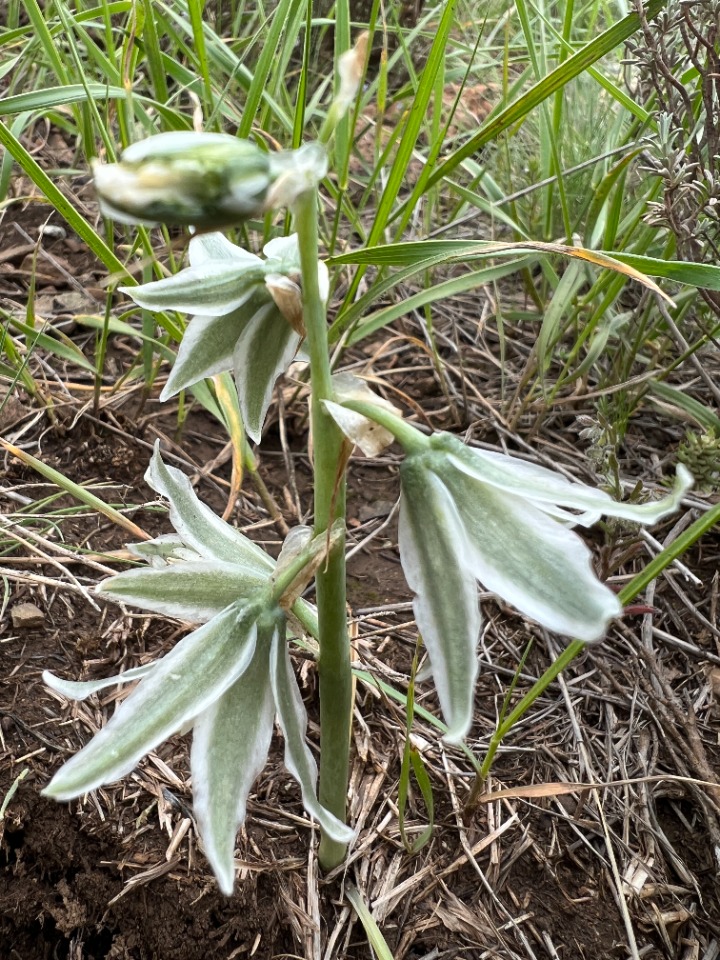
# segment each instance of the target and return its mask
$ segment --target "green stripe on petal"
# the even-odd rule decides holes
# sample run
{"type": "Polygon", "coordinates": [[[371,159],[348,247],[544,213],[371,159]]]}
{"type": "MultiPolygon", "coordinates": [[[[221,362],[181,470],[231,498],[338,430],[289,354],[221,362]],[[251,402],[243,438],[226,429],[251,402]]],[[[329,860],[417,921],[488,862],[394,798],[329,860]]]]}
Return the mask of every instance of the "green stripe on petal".
{"type": "Polygon", "coordinates": [[[181,471],[166,465],[160,456],[158,443],[145,476],[146,482],[170,502],[170,519],[175,529],[185,543],[209,560],[215,560],[238,564],[248,569],[256,568],[259,576],[264,571],[272,573],[275,562],[259,547],[216,515],[210,508],[198,499],[188,478],[181,471]]]}
{"type": "Polygon", "coordinates": [[[617,596],[598,580],[592,568],[590,552],[581,539],[563,524],[545,514],[534,504],[485,484],[447,463],[442,475],[442,482],[453,499],[461,520],[466,540],[462,560],[482,585],[551,631],[589,642],[602,639],[612,618],[621,615],[622,608],[617,596]]]}
{"type": "Polygon", "coordinates": [[[274,723],[275,708],[269,676],[269,647],[273,635],[282,636],[286,630],[283,617],[272,633],[260,630],[253,659],[245,671],[225,693],[197,718],[194,725],[191,758],[193,789],[193,805],[205,851],[221,891],[228,896],[232,893],[234,882],[234,851],[237,832],[245,819],[248,796],[255,781],[266,764],[274,723]]]}
{"type": "Polygon", "coordinates": [[[457,743],[466,735],[472,722],[474,689],[478,668],[476,651],[481,622],[475,577],[469,569],[466,540],[456,508],[439,478],[425,468],[423,456],[410,456],[403,463],[401,470],[402,493],[399,526],[399,542],[402,567],[409,586],[415,592],[414,609],[417,624],[430,657],[435,684],[444,718],[449,729],[444,739],[457,743]]]}
{"type": "Polygon", "coordinates": [[[145,755],[207,708],[227,690],[250,664],[255,649],[257,629],[256,622],[264,607],[259,601],[249,604],[232,606],[207,624],[182,639],[167,655],[157,662],[153,670],[123,702],[110,720],[82,750],[61,767],[43,793],[59,800],[69,800],[104,784],[118,780],[131,771],[145,755]]]}
{"type": "MultiPolygon", "coordinates": [[[[654,523],[676,510],[682,498],[692,486],[693,479],[685,467],[678,465],[676,479],[672,493],[661,500],[642,504],[616,502],[606,493],[579,482],[572,482],[552,470],[507,455],[470,448],[450,434],[443,433],[430,438],[433,449],[446,455],[450,464],[481,483],[525,499],[534,501],[541,510],[544,503],[576,509],[592,511],[591,519],[599,515],[614,516],[642,523],[654,523]]],[[[439,473],[444,468],[438,465],[439,473]]]]}
{"type": "Polygon", "coordinates": [[[267,410],[271,402],[274,385],[278,377],[287,370],[296,355],[301,339],[273,304],[260,309],[244,329],[237,341],[234,353],[234,368],[240,406],[247,433],[255,442],[259,444],[267,410]]]}
{"type": "Polygon", "coordinates": [[[186,329],[168,380],[159,399],[164,402],[182,390],[212,376],[232,369],[235,344],[246,324],[263,301],[257,296],[252,296],[241,308],[220,316],[194,316],[186,329]]]}
{"type": "Polygon", "coordinates": [[[268,572],[258,572],[257,563],[252,566],[207,561],[174,563],[160,568],[138,568],[126,571],[104,581],[98,586],[98,593],[123,603],[134,605],[153,612],[187,621],[202,623],[211,619],[236,601],[249,599],[268,583],[268,572]]]}
{"type": "Polygon", "coordinates": [[[251,296],[255,287],[264,282],[265,270],[263,263],[257,258],[257,263],[247,264],[243,261],[207,261],[199,266],[187,268],[168,278],[133,287],[120,287],[121,291],[127,294],[141,307],[152,310],[173,310],[210,316],[218,316],[235,310],[251,296]]]}
{"type": "Polygon", "coordinates": [[[270,673],[276,709],[285,740],[285,765],[300,785],[304,807],[330,837],[340,843],[350,843],[355,833],[319,803],[316,793],[317,767],[313,756],[305,740],[307,725],[307,715],[295,677],[284,637],[276,632],[271,646],[270,673]]]}

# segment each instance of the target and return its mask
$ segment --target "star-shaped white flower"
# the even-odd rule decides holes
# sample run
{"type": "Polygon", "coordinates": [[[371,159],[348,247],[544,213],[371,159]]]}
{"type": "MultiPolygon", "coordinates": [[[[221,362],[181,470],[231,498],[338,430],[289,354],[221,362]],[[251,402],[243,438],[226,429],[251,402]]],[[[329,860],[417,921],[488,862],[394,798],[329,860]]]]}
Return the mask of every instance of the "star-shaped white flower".
{"type": "MultiPolygon", "coordinates": [[[[171,277],[139,286],[120,288],[143,308],[154,310],[174,310],[194,314],[184,334],[175,363],[159,399],[166,400],[201,380],[229,370],[234,372],[245,429],[254,441],[259,442],[275,382],[293,361],[302,339],[302,327],[297,318],[302,316],[299,249],[296,234],[272,240],[263,248],[263,259],[233,244],[219,232],[194,236],[189,245],[190,266],[171,277]]],[[[328,272],[324,263],[317,262],[321,296],[327,300],[329,287],[328,272]]]]}
{"type": "Polygon", "coordinates": [[[304,806],[332,838],[347,844],[354,834],[318,802],[315,790],[318,767],[305,740],[307,717],[287,648],[287,618],[273,589],[276,565],[262,550],[219,518],[195,496],[188,478],[164,464],[156,450],[146,480],[171,503],[170,517],[178,535],[138,545],[135,552],[151,560],[151,566],[125,572],[102,583],[102,595],[203,625],[183,638],[168,654],[153,663],[101,681],[73,683],[44,672],[45,683],[69,698],[80,699],[109,685],[140,679],[137,688],[123,701],[107,725],[57,772],[43,793],[58,800],[68,800],[127,775],[145,755],[182,728],[193,727],[191,759],[194,811],[205,850],[221,890],[229,895],[233,889],[235,837],[245,818],[249,791],[266,762],[276,714],[284,736],[286,766],[300,784],[304,806]]]}

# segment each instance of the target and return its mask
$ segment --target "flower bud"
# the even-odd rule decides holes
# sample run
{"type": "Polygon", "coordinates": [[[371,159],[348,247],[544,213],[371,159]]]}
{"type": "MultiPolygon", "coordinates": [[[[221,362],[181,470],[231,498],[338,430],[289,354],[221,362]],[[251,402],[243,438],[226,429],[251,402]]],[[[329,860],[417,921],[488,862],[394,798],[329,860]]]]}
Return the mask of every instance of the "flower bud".
{"type": "Polygon", "coordinates": [[[251,142],[228,135],[209,133],[171,132],[154,136],[130,146],[117,164],[93,164],[93,175],[103,214],[126,223],[152,225],[156,223],[197,227],[205,230],[231,226],[247,218],[264,213],[268,193],[273,181],[270,156],[251,142]]]}

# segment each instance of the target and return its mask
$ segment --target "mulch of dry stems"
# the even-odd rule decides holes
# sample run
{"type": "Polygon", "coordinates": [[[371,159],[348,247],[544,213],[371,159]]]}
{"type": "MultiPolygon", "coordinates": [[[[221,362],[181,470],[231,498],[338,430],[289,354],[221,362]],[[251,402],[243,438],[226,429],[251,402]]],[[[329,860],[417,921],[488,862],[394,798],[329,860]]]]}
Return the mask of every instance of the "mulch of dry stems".
{"type": "MultiPolygon", "coordinates": [[[[417,637],[395,546],[398,450],[381,459],[352,463],[350,504],[352,636],[357,662],[374,680],[357,682],[349,814],[358,836],[345,866],[319,880],[315,836],[276,743],[250,803],[247,824],[239,836],[237,894],[227,902],[215,890],[194,825],[186,736],[165,743],[130,776],[65,807],[37,797],[53,770],[104,724],[127,691],[119,688],[74,705],[44,688],[39,675],[47,667],[68,678],[96,678],[138,665],[165,652],[188,626],[107,604],[93,597],[93,584],[121,567],[124,532],[82,510],[51,528],[38,515],[20,523],[19,508],[52,493],[50,486],[8,457],[4,457],[1,571],[12,591],[2,622],[0,801],[20,773],[26,772],[1,821],[0,957],[226,958],[245,957],[365,958],[371,954],[359,922],[344,896],[344,884],[356,885],[397,958],[641,958],[715,960],[719,952],[720,781],[717,776],[720,680],[717,535],[710,535],[639,598],[648,611],[629,614],[560,678],[507,738],[496,760],[489,790],[547,784],[545,793],[491,799],[471,811],[463,809],[473,782],[472,766],[462,751],[444,746],[434,728],[416,715],[412,735],[430,775],[435,801],[433,839],[415,856],[405,851],[399,830],[397,796],[405,714],[376,684],[380,680],[404,692],[417,637]],[[30,600],[45,613],[43,626],[13,630],[10,607],[30,600]],[[584,784],[569,794],[552,784],[584,784]]],[[[587,481],[596,481],[575,424],[578,414],[593,415],[593,383],[586,383],[550,413],[530,405],[514,422],[505,402],[521,379],[531,348],[526,331],[507,327],[503,385],[489,291],[436,310],[435,323],[444,370],[438,375],[415,318],[344,358],[353,371],[383,377],[386,393],[421,421],[463,433],[472,441],[513,451],[587,481]]],[[[115,337],[99,413],[92,412],[89,379],[35,350],[28,364],[54,406],[44,411],[17,391],[3,411],[2,435],[80,482],[111,484],[101,492],[152,534],[170,530],[163,512],[133,507],[153,500],[141,479],[153,441],[161,437],[167,458],[190,472],[201,496],[222,511],[228,494],[229,454],[219,427],[193,410],[177,444],[173,411],[141,398],[140,381],[114,382],[136,353],[136,343],[115,337]]],[[[468,747],[481,759],[503,699],[529,638],[535,641],[513,696],[523,693],[561,645],[486,596],[476,715],[468,747]]],[[[262,458],[262,472],[289,525],[307,519],[309,480],[302,395],[286,380],[262,458]]],[[[679,514],[648,536],[618,525],[593,534],[600,571],[619,587],[706,508],[710,499],[692,494],[679,514]]],[[[670,471],[682,429],[650,409],[639,410],[622,451],[622,477],[643,480],[649,494],[670,471]]],[[[74,265],[72,241],[52,240],[40,292],[43,317],[69,331],[90,354],[93,341],[63,311],[73,284],[96,290],[102,272],[74,265]]],[[[31,266],[6,214],[0,258],[4,301],[22,312],[31,266]]],[[[247,480],[231,519],[274,551],[281,538],[247,480]]],[[[317,745],[315,668],[299,650],[295,659],[311,717],[309,737],[317,745]]],[[[12,216],[34,241],[49,210],[34,205],[12,216]]],[[[425,827],[427,812],[415,791],[405,825],[411,839],[425,827]]],[[[438,713],[430,683],[417,686],[417,704],[438,713]]]]}

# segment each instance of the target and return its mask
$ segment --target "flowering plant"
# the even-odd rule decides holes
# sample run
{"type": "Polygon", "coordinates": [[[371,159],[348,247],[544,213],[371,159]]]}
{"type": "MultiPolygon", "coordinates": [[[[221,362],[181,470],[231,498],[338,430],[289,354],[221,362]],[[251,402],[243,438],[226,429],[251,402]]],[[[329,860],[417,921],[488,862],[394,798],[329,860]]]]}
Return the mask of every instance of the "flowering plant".
{"type": "MultiPolygon", "coordinates": [[[[118,167],[121,189],[112,194],[110,174],[96,169],[96,183],[107,207],[127,218],[147,217],[207,229],[239,221],[278,204],[289,205],[297,233],[267,243],[263,259],[239,248],[217,233],[197,233],[190,242],[190,266],[175,276],[124,291],[147,310],[172,309],[193,314],[161,399],[223,371],[233,370],[247,433],[259,442],[276,378],[287,368],[304,337],[310,368],[314,493],[314,529],[292,532],[277,563],[197,500],[187,479],[155,453],[146,479],[170,504],[170,517],[177,535],[134,547],[149,566],[112,577],[99,588],[106,597],[202,624],[155,664],[111,681],[141,679],[105,728],[58,772],[45,792],[64,800],[127,774],[143,755],[181,727],[193,726],[192,770],[195,808],[207,855],[223,892],[232,891],[234,835],[245,815],[248,793],[266,758],[275,713],[284,732],[287,766],[300,783],[306,810],[321,823],[320,862],[326,870],[342,862],[353,832],[345,826],[352,699],[352,688],[345,594],[345,472],[354,444],[372,455],[395,438],[406,449],[401,471],[400,552],[450,741],[462,741],[471,726],[480,624],[477,581],[546,628],[586,643],[599,640],[623,609],[616,595],[593,574],[590,552],[571,527],[592,525],[602,514],[651,523],[676,509],[692,478],[680,467],[673,493],[657,503],[617,504],[608,495],[516,458],[470,448],[449,434],[423,435],[354,378],[332,377],[327,324],[328,273],[318,254],[318,183],[325,173],[324,151],[318,144],[270,158],[246,145],[189,134],[173,134],[130,149],[118,167]],[[317,638],[321,728],[319,788],[315,794],[316,766],[305,740],[306,716],[287,650],[288,626],[298,623],[317,638]],[[299,597],[314,578],[317,610],[299,597]]],[[[341,98],[329,115],[337,122],[361,73],[345,64],[341,98]]],[[[73,685],[47,674],[46,682],[69,695],[85,695],[99,685],[73,685]]]]}

